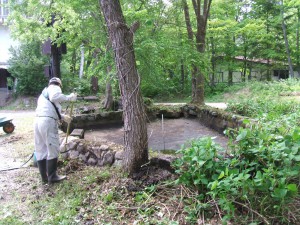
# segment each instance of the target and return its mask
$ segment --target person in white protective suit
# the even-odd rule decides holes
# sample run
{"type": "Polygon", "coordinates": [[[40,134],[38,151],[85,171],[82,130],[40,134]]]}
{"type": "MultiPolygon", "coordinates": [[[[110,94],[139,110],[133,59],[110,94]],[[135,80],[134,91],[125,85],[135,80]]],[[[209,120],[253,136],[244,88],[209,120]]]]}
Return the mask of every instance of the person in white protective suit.
{"type": "Polygon", "coordinates": [[[40,174],[42,178],[43,183],[50,183],[58,182],[64,180],[67,176],[59,176],[57,173],[57,165],[60,145],[59,141],[58,128],[58,124],[59,120],[63,120],[68,123],[72,122],[71,121],[71,117],[67,115],[61,114],[61,102],[68,101],[76,101],[77,96],[74,92],[69,95],[64,95],[61,90],[62,84],[61,80],[55,77],[49,80],[49,85],[42,92],[38,99],[36,111],[36,118],[34,132],[35,130],[35,152],[38,166],[40,174]]]}

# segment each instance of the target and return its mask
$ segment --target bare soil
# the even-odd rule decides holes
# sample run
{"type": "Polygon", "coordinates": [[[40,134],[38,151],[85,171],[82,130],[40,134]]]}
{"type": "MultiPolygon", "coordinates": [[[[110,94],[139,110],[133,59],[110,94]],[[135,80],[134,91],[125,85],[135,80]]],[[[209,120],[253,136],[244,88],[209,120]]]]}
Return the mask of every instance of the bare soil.
{"type": "MultiPolygon", "coordinates": [[[[163,119],[165,120],[158,119],[155,121],[148,124],[148,129],[149,149],[156,151],[173,150],[179,150],[182,146],[187,145],[190,140],[199,138],[204,137],[213,137],[216,143],[220,145],[224,148],[226,148],[228,139],[223,135],[201,124],[198,119],[191,119],[182,118],[178,119],[163,119]]],[[[114,126],[103,129],[86,130],[85,135],[85,139],[93,141],[101,139],[114,142],[115,143],[123,145],[124,144],[123,135],[123,126],[114,126]]]]}

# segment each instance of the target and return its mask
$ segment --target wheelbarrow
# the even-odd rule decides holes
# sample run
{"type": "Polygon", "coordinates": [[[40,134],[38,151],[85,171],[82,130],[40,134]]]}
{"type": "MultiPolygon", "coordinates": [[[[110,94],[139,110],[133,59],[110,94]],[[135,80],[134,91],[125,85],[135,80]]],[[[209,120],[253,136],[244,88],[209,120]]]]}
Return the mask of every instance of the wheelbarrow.
{"type": "Polygon", "coordinates": [[[12,123],[12,119],[8,119],[7,117],[3,117],[1,118],[0,119],[0,127],[3,127],[3,131],[8,134],[13,132],[15,128],[14,124],[12,123]]]}

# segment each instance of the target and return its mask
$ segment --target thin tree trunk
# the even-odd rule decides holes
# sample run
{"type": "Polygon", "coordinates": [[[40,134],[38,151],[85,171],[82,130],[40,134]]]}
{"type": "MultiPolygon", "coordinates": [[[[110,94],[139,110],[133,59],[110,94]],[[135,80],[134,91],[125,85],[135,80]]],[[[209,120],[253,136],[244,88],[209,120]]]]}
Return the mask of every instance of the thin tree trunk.
{"type": "Polygon", "coordinates": [[[212,48],[211,46],[212,54],[211,60],[212,68],[212,73],[210,81],[210,84],[213,86],[215,86],[215,75],[216,65],[215,50],[214,43],[214,39],[215,38],[211,37],[211,44],[212,48]]]}
{"type": "Polygon", "coordinates": [[[184,63],[182,59],[181,60],[181,93],[183,94],[184,93],[185,81],[185,74],[184,63]]]}
{"type": "Polygon", "coordinates": [[[267,81],[271,81],[272,77],[271,79],[271,67],[270,60],[268,57],[267,62],[267,81]]]}
{"type": "MultiPolygon", "coordinates": [[[[113,108],[113,96],[111,82],[111,77],[109,77],[106,84],[105,99],[104,103],[103,105],[106,110],[112,110],[113,108]]],[[[111,75],[111,66],[108,66],[107,69],[107,74],[111,75]]]]}
{"type": "MultiPolygon", "coordinates": [[[[205,52],[205,44],[206,32],[207,22],[212,1],[213,0],[203,0],[203,4],[201,0],[192,0],[194,10],[196,18],[197,23],[196,42],[196,47],[197,51],[201,54],[205,52]]],[[[199,68],[196,75],[196,89],[194,98],[192,102],[203,105],[204,103],[204,90],[205,76],[201,69],[199,68]]]]}
{"type": "Polygon", "coordinates": [[[71,66],[70,70],[73,75],[75,74],[76,68],[76,57],[77,59],[76,55],[76,51],[74,48],[72,55],[71,66]]]}
{"type": "Polygon", "coordinates": [[[82,45],[80,46],[81,56],[80,65],[79,78],[82,79],[83,75],[84,65],[84,61],[85,57],[84,56],[84,46],[82,45]]]}
{"type": "Polygon", "coordinates": [[[297,11],[298,20],[297,25],[296,40],[296,47],[297,45],[296,49],[298,50],[296,50],[297,54],[296,52],[297,56],[296,54],[297,58],[297,67],[298,77],[300,77],[300,49],[299,45],[300,47],[299,40],[300,38],[299,37],[300,33],[299,35],[300,25],[300,6],[298,6],[297,11]]]}
{"type": "Polygon", "coordinates": [[[247,62],[245,57],[244,59],[244,63],[242,75],[242,81],[245,82],[246,80],[246,76],[247,66],[247,62]]]}
{"type": "Polygon", "coordinates": [[[228,72],[228,84],[230,87],[233,83],[233,73],[232,69],[229,69],[228,72]]]}
{"type": "Polygon", "coordinates": [[[119,0],[99,0],[106,23],[115,56],[115,61],[118,75],[123,107],[124,129],[124,142],[125,146],[124,169],[131,175],[139,170],[141,166],[148,162],[148,145],[147,132],[146,115],[140,88],[140,79],[136,67],[135,55],[133,45],[133,30],[128,28],[126,25],[119,0]]]}
{"type": "Polygon", "coordinates": [[[286,50],[288,59],[289,69],[289,73],[291,78],[294,78],[294,74],[292,62],[290,52],[288,40],[287,36],[286,25],[284,19],[284,11],[283,6],[284,8],[283,2],[282,0],[281,17],[282,15],[282,26],[284,38],[286,50]]]}
{"type": "MultiPolygon", "coordinates": [[[[193,45],[193,32],[191,23],[190,18],[188,5],[186,0],[182,0],[183,8],[184,9],[185,21],[187,30],[188,38],[193,45]]],[[[196,83],[197,70],[196,66],[193,63],[192,66],[191,74],[192,90],[192,103],[196,97],[197,81],[196,83]]]]}

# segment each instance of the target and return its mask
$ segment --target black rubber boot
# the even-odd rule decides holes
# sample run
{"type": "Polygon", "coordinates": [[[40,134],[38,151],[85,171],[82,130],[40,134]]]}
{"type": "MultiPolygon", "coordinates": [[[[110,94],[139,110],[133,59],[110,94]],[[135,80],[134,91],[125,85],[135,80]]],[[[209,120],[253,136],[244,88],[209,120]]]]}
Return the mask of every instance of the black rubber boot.
{"type": "Polygon", "coordinates": [[[47,183],[48,182],[47,169],[47,160],[45,159],[43,160],[37,161],[37,163],[41,177],[42,177],[42,181],[43,183],[47,183]]]}
{"type": "Polygon", "coordinates": [[[57,175],[57,166],[58,158],[53,158],[55,159],[47,160],[47,166],[48,178],[48,182],[49,184],[59,182],[65,179],[67,177],[65,176],[61,176],[57,175]]]}

